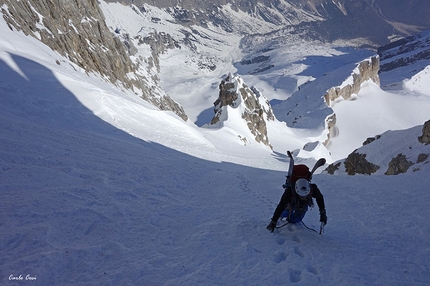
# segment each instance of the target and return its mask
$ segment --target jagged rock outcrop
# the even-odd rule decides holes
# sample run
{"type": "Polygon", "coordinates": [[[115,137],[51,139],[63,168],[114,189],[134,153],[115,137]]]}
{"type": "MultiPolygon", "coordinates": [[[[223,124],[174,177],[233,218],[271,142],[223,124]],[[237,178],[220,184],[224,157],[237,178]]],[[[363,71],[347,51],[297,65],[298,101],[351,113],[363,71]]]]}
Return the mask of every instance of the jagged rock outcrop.
{"type": "Polygon", "coordinates": [[[429,157],[429,154],[428,154],[423,153],[419,154],[417,159],[417,163],[421,163],[426,161],[429,157]]]}
{"type": "Polygon", "coordinates": [[[347,99],[351,98],[352,94],[357,94],[360,90],[361,84],[369,79],[379,85],[380,83],[378,74],[380,66],[379,56],[374,56],[367,60],[363,61],[359,63],[357,68],[359,73],[353,71],[352,75],[352,83],[330,88],[324,96],[327,105],[330,105],[330,102],[335,100],[340,97],[347,99]]]}
{"type": "Polygon", "coordinates": [[[363,143],[363,146],[367,145],[375,141],[376,140],[378,140],[381,136],[382,135],[378,135],[374,137],[370,137],[366,139],[363,143]]]}
{"type": "Polygon", "coordinates": [[[349,175],[362,174],[366,174],[371,175],[371,174],[376,172],[380,167],[367,161],[366,158],[367,154],[361,154],[355,151],[354,152],[350,154],[347,158],[344,163],[346,171],[349,175]]]}
{"type": "Polygon", "coordinates": [[[330,141],[330,140],[333,135],[331,134],[334,134],[335,136],[336,130],[335,132],[336,128],[335,128],[337,120],[335,112],[329,116],[325,120],[328,131],[327,137],[325,141],[323,143],[324,146],[328,146],[327,145],[330,141]]]}
{"type": "Polygon", "coordinates": [[[388,170],[384,173],[387,175],[396,175],[407,172],[410,166],[412,166],[414,163],[407,160],[406,156],[402,154],[398,154],[397,157],[393,158],[390,162],[388,168],[388,170]]]}
{"type": "Polygon", "coordinates": [[[422,136],[418,137],[419,142],[420,142],[426,145],[430,144],[430,120],[428,120],[428,121],[424,123],[422,130],[422,136]]]}
{"type": "Polygon", "coordinates": [[[11,30],[19,30],[36,38],[89,73],[95,73],[114,84],[133,91],[162,110],[171,110],[186,121],[187,117],[182,107],[162,91],[152,79],[144,77],[137,72],[138,66],[132,63],[126,49],[132,52],[134,47],[124,45],[118,37],[114,37],[106,25],[105,21],[97,0],[48,0],[44,1],[30,0],[26,1],[12,0],[1,0],[1,11],[6,22],[11,30]]]}
{"type": "Polygon", "coordinates": [[[255,142],[260,142],[271,147],[267,134],[266,120],[274,120],[274,116],[268,101],[259,91],[254,88],[249,88],[240,77],[229,74],[219,85],[219,97],[214,103],[215,108],[214,109],[215,114],[210,123],[212,125],[227,119],[228,106],[235,109],[241,107],[242,117],[245,121],[249,129],[254,136],[255,142]]]}
{"type": "MultiPolygon", "coordinates": [[[[380,86],[380,81],[378,73],[380,65],[379,56],[374,56],[369,59],[363,61],[359,63],[356,69],[351,75],[352,83],[344,84],[343,85],[330,88],[324,96],[325,103],[330,107],[330,102],[335,100],[340,97],[346,100],[350,99],[352,95],[357,93],[360,91],[362,83],[368,80],[371,80],[380,86]]],[[[336,125],[336,115],[334,112],[332,115],[326,118],[326,125],[328,129],[327,139],[323,143],[325,146],[329,143],[336,125]]]]}
{"type": "Polygon", "coordinates": [[[419,171],[424,166],[430,163],[429,159],[430,155],[429,150],[430,142],[430,119],[421,126],[416,126],[408,130],[388,131],[381,135],[369,138],[363,143],[363,146],[351,153],[346,159],[335,162],[328,166],[325,170],[330,174],[346,171],[349,175],[353,175],[357,173],[364,174],[383,173],[386,167],[385,175],[395,175],[410,172],[411,166],[413,172],[419,171]],[[387,146],[396,146],[391,154],[387,146]],[[367,155],[371,159],[373,163],[368,162],[366,159],[367,155]],[[340,170],[342,162],[346,170],[340,170]],[[402,149],[402,154],[397,151],[402,149]],[[422,131],[422,135],[418,136],[422,131]]]}
{"type": "Polygon", "coordinates": [[[341,162],[338,162],[334,164],[330,164],[325,170],[327,173],[332,175],[338,170],[341,165],[341,162]]]}
{"type": "Polygon", "coordinates": [[[252,92],[253,91],[257,98],[263,113],[265,115],[265,119],[268,121],[273,121],[275,120],[275,116],[271,107],[270,102],[267,98],[262,95],[260,91],[254,87],[251,87],[252,92]]]}

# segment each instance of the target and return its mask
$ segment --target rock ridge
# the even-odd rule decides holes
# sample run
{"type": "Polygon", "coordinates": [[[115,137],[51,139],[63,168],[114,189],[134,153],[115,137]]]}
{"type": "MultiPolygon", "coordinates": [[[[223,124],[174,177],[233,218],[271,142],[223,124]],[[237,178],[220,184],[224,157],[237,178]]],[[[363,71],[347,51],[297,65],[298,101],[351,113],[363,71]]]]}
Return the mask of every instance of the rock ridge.
{"type": "Polygon", "coordinates": [[[228,107],[236,109],[240,108],[241,112],[241,116],[245,121],[249,130],[250,130],[254,137],[255,141],[263,144],[272,148],[267,135],[267,131],[266,120],[271,120],[272,122],[275,118],[269,102],[258,90],[253,87],[249,88],[238,75],[234,76],[229,73],[222,81],[219,86],[219,97],[214,103],[214,110],[215,114],[210,123],[212,125],[221,123],[228,118],[228,107]]]}
{"type": "Polygon", "coordinates": [[[157,86],[157,82],[152,78],[145,77],[138,72],[139,66],[131,61],[126,49],[131,50],[119,38],[114,36],[107,27],[104,17],[97,0],[48,0],[44,1],[30,0],[26,1],[12,0],[1,0],[1,11],[6,22],[10,29],[20,31],[27,35],[33,36],[87,72],[98,74],[104,79],[120,87],[130,90],[162,110],[171,110],[184,120],[188,119],[182,107],[167,95],[162,89],[157,86]]]}

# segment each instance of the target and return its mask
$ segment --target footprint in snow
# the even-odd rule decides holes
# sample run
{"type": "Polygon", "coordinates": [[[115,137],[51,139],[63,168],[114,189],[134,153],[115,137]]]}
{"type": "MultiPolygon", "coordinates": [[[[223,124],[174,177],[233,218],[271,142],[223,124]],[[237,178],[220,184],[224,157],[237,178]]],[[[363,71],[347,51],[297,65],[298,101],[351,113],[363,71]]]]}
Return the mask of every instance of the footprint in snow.
{"type": "Polygon", "coordinates": [[[294,235],[292,239],[294,241],[300,243],[302,242],[302,237],[301,239],[298,235],[294,235]]]}
{"type": "Polygon", "coordinates": [[[315,275],[319,275],[317,274],[319,273],[316,267],[312,265],[308,265],[308,266],[307,270],[311,273],[315,275]]]}
{"type": "Polygon", "coordinates": [[[290,282],[293,283],[297,283],[301,281],[301,275],[302,271],[300,270],[295,269],[291,269],[290,271],[289,269],[290,275],[290,282]]]}
{"type": "Polygon", "coordinates": [[[274,256],[274,260],[276,263],[280,263],[286,260],[288,255],[287,253],[283,252],[280,251],[280,252],[275,253],[274,256]]]}
{"type": "Polygon", "coordinates": [[[305,254],[304,253],[300,248],[296,246],[294,249],[294,252],[298,255],[303,258],[305,258],[305,254]]]}
{"type": "Polygon", "coordinates": [[[281,236],[277,235],[279,236],[276,236],[276,241],[279,245],[283,245],[285,243],[286,239],[285,237],[281,236]]]}

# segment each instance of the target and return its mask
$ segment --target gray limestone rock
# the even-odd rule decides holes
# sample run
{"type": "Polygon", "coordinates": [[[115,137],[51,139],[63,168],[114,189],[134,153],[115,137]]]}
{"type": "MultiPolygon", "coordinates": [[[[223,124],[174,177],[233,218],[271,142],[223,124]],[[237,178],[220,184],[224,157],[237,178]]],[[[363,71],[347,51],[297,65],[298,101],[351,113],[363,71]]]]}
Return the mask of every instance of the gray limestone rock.
{"type": "Polygon", "coordinates": [[[424,145],[430,144],[430,120],[428,120],[428,121],[424,123],[422,131],[423,132],[422,136],[418,137],[418,139],[421,143],[426,144],[424,145]]]}
{"type": "Polygon", "coordinates": [[[184,120],[188,119],[182,107],[163,92],[160,88],[154,87],[147,78],[137,73],[138,66],[130,61],[129,53],[136,51],[128,39],[124,39],[124,43],[117,37],[112,34],[106,25],[104,17],[97,0],[47,0],[43,1],[33,0],[24,1],[14,0],[2,0],[1,11],[6,22],[11,30],[18,30],[36,38],[89,73],[99,74],[113,84],[133,91],[162,110],[170,110],[174,112],[184,120]],[[134,76],[129,76],[130,72],[134,76]]]}

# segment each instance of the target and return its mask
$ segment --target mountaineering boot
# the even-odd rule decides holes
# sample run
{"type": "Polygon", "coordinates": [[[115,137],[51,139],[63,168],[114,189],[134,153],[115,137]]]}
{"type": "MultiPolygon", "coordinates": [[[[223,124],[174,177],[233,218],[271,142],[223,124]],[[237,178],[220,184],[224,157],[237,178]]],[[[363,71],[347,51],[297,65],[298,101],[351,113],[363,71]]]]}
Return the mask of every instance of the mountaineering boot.
{"type": "Polygon", "coordinates": [[[267,227],[266,228],[271,232],[273,232],[276,226],[276,222],[272,220],[271,221],[267,227]]]}

